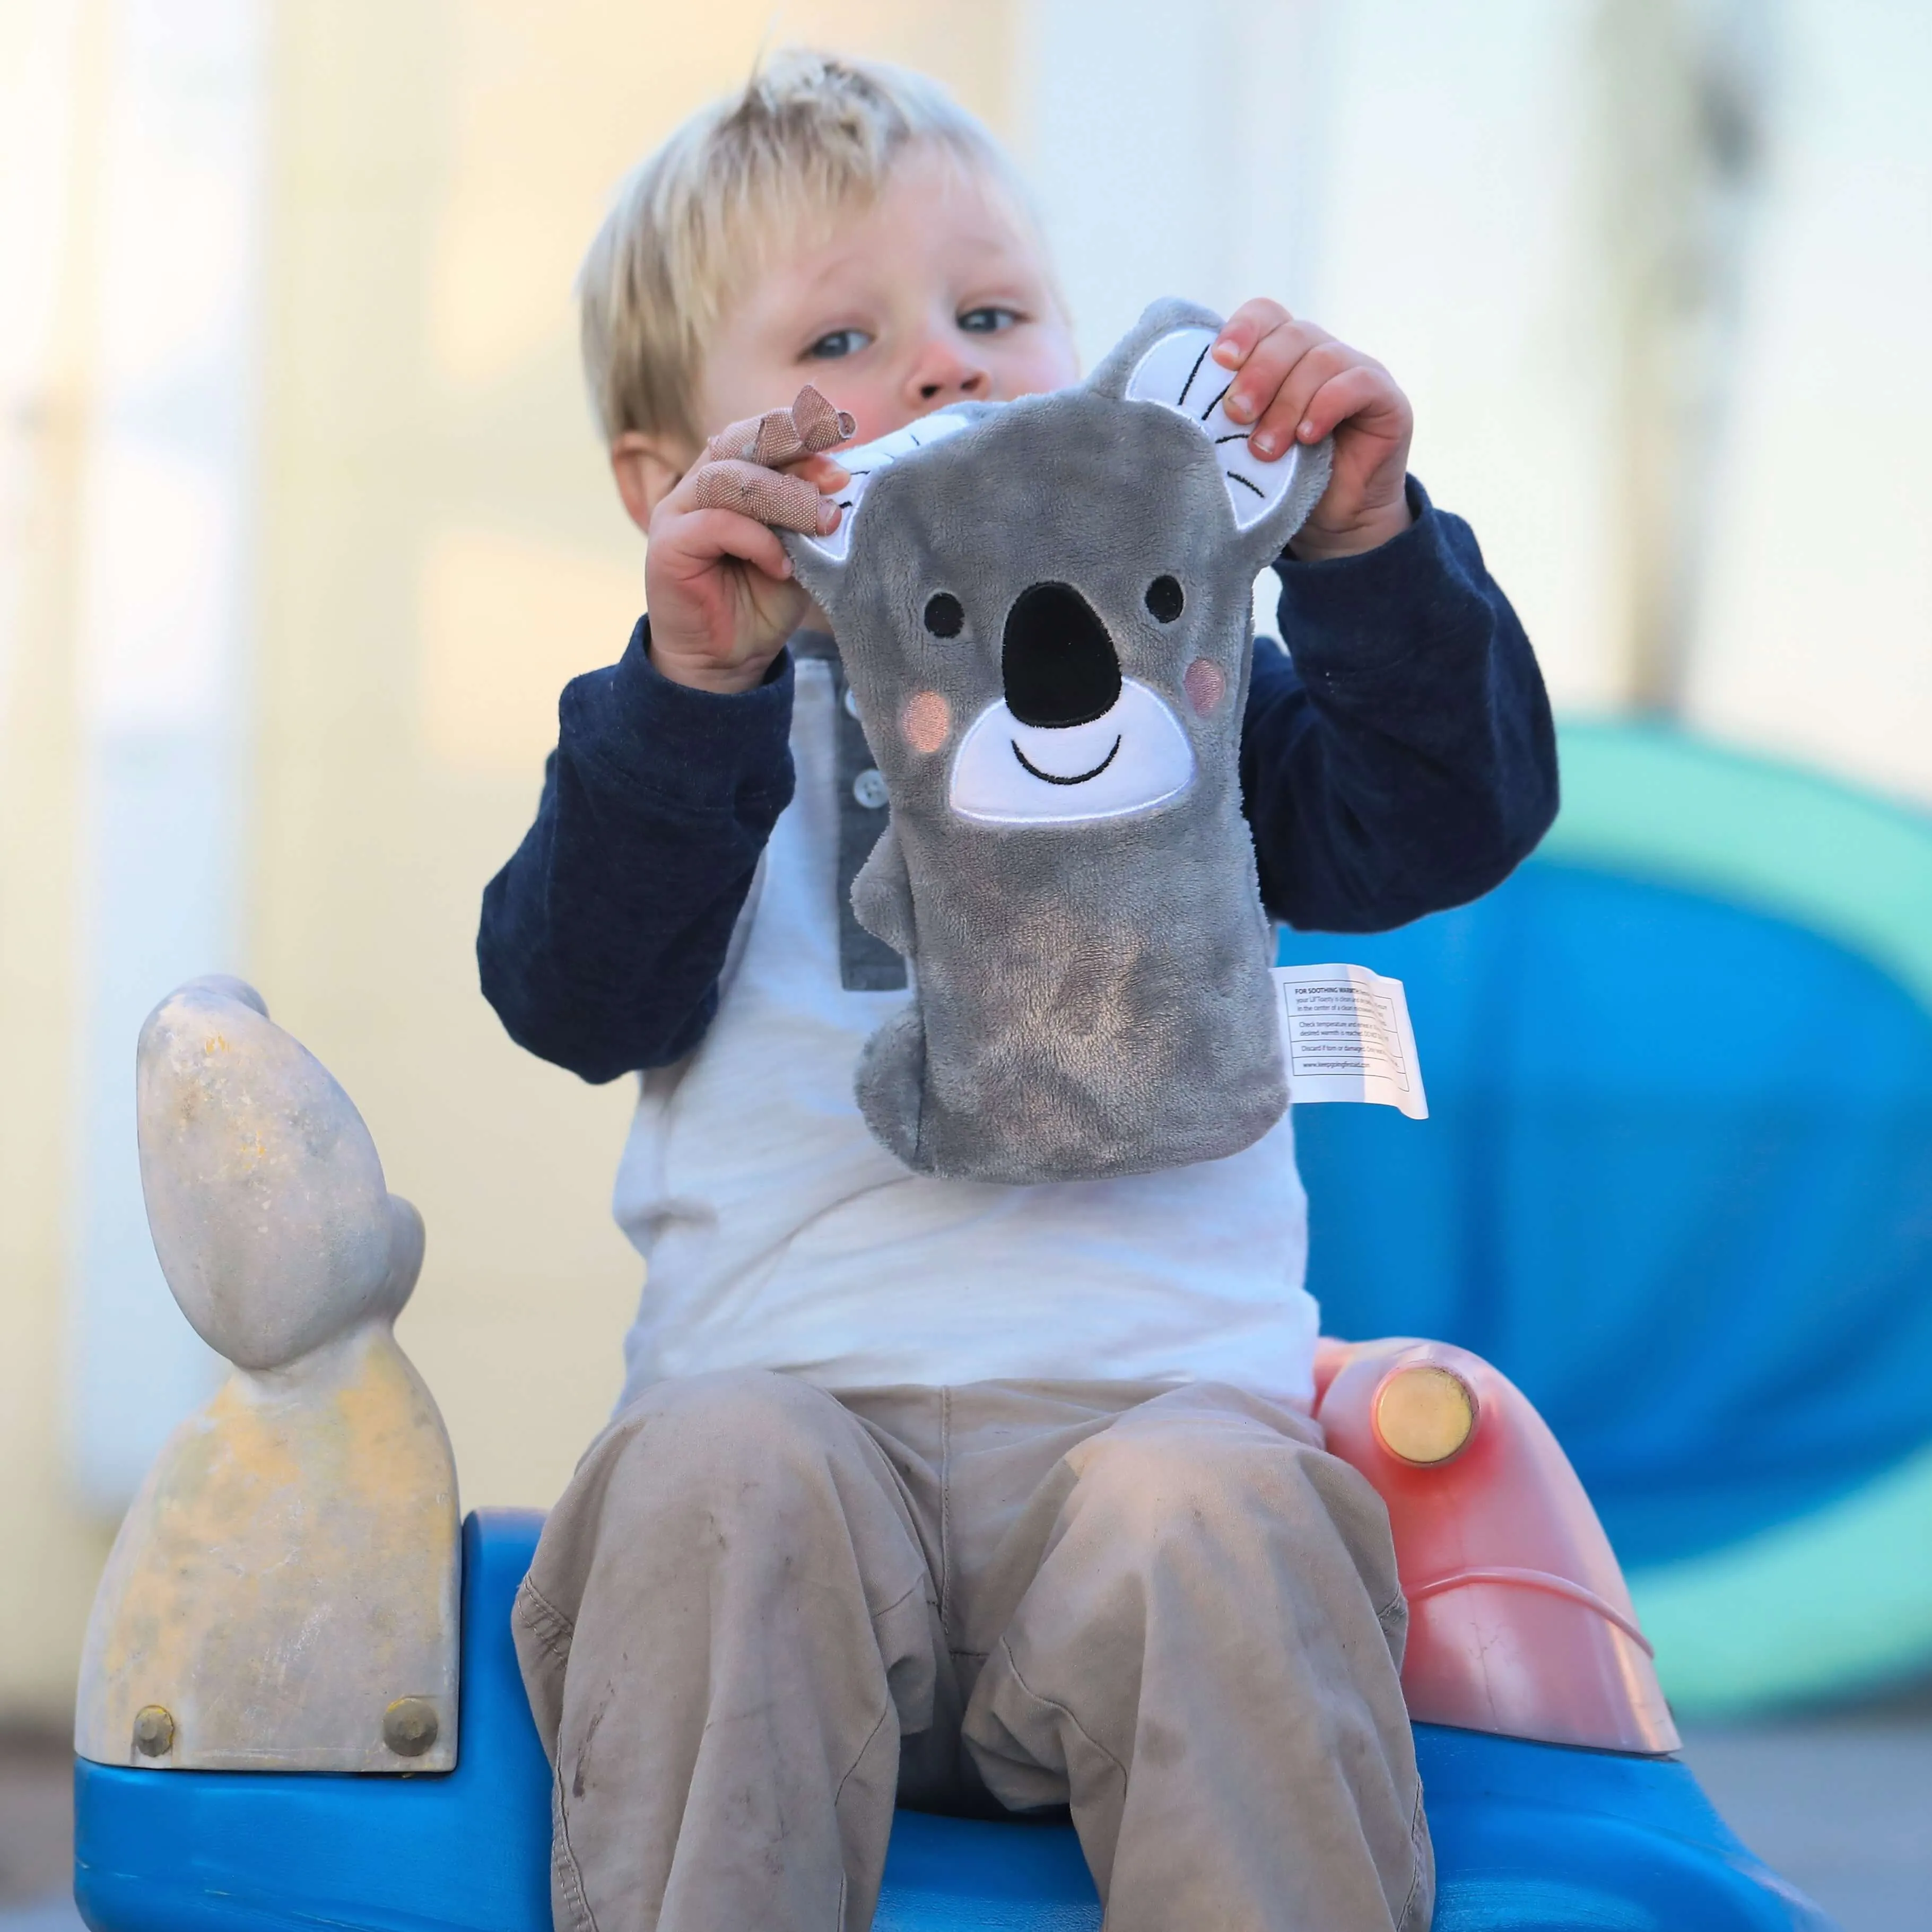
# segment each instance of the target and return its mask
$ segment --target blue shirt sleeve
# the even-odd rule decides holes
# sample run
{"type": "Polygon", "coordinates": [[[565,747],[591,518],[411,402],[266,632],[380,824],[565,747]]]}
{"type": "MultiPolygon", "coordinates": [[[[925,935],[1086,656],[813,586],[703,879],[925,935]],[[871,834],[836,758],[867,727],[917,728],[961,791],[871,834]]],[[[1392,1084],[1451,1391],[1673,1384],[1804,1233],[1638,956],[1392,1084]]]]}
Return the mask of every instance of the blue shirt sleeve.
{"type": "Polygon", "coordinates": [[[536,820],[514,854],[485,888],[477,949],[482,990],[513,1039],[531,1052],[595,1083],[674,1061],[695,1048],[712,1018],[727,948],[771,829],[793,794],[794,774],[788,743],[794,686],[790,654],[782,652],[764,684],[730,697],[692,689],[666,680],[650,662],[648,620],[641,619],[617,664],[572,680],[560,698],[559,745],[548,760],[536,820]]]}
{"type": "Polygon", "coordinates": [[[1282,560],[1280,621],[1287,651],[1258,639],[1240,753],[1244,806],[1254,835],[1263,899],[1273,915],[1297,927],[1341,932],[1383,930],[1473,898],[1495,886],[1534,846],[1553,819],[1558,798],[1555,738],[1547,697],[1528,640],[1507,598],[1489,575],[1468,524],[1436,508],[1412,478],[1412,527],[1370,553],[1318,563],[1282,560]]]}

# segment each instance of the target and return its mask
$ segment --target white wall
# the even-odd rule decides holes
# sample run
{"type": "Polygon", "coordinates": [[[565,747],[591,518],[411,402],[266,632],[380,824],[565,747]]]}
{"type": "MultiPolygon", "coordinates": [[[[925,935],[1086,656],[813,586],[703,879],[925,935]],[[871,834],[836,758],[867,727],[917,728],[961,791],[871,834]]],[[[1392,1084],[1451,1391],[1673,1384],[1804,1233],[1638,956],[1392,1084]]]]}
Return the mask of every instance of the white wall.
{"type": "Polygon", "coordinates": [[[0,15],[0,283],[8,292],[0,306],[0,720],[4,720],[14,691],[13,666],[22,599],[34,473],[50,406],[52,346],[63,234],[74,216],[71,182],[66,161],[72,140],[80,0],[43,0],[43,4],[0,15]]]}
{"type": "Polygon", "coordinates": [[[1308,225],[1328,111],[1326,10],[1311,0],[1204,0],[1181,19],[1154,0],[1034,0],[1021,10],[1017,50],[1018,144],[1040,198],[1090,365],[1157,296],[1178,294],[1228,308],[1248,295],[1268,292],[1299,305],[1308,284],[1314,237],[1308,225]]]}
{"type": "MultiPolygon", "coordinates": [[[[1222,305],[1270,293],[1387,362],[1416,404],[1415,469],[1439,502],[1467,516],[1529,628],[1560,708],[1602,711],[1624,702],[1634,680],[1626,625],[1635,570],[1616,494],[1624,454],[1613,251],[1604,179],[1629,159],[1602,52],[1608,0],[1496,0],[1452,8],[1414,0],[1208,0],[1179,20],[1146,0],[1034,0],[1022,49],[1022,140],[1060,250],[1090,358],[1156,293],[1188,292],[1222,305]]],[[[1932,566],[1922,454],[1932,420],[1925,318],[1932,278],[1932,10],[1912,0],[1790,0],[1765,16],[1772,58],[1766,175],[1749,230],[1729,416],[1708,462],[1716,496],[1690,640],[1687,719],[1713,735],[1768,748],[1932,803],[1932,566]]]]}
{"type": "Polygon", "coordinates": [[[1575,51],[1582,0],[1495,0],[1483,8],[1430,8],[1406,0],[1358,0],[1344,9],[1305,0],[1209,0],[1178,29],[1172,11],[1144,0],[1036,0],[1023,58],[1023,136],[1090,360],[1155,294],[1189,293],[1225,309],[1249,296],[1272,295],[1388,363],[1417,406],[1416,470],[1439,501],[1469,517],[1532,628],[1558,700],[1574,706],[1606,704],[1615,683],[1604,610],[1604,397],[1570,220],[1578,188],[1572,130],[1580,118],[1575,51]]]}
{"type": "Polygon", "coordinates": [[[202,971],[239,969],[242,938],[254,490],[265,16],[256,0],[116,0],[106,8],[105,104],[92,280],[96,384],[84,454],[79,571],[78,683],[82,734],[76,1076],[80,1098],[72,1211],[70,1444],[82,1493],[105,1510],[124,1505],[170,1428],[213,1387],[216,1364],[168,1295],[148,1234],[134,1140],[133,1042],[143,1016],[171,986],[202,971]]]}
{"type": "Polygon", "coordinates": [[[1932,12],[1921,0],[1804,0],[1787,10],[1772,165],[1774,212],[1751,264],[1738,406],[1720,471],[1721,500],[1690,692],[1690,716],[1705,729],[1834,769],[1932,805],[1932,12]]]}

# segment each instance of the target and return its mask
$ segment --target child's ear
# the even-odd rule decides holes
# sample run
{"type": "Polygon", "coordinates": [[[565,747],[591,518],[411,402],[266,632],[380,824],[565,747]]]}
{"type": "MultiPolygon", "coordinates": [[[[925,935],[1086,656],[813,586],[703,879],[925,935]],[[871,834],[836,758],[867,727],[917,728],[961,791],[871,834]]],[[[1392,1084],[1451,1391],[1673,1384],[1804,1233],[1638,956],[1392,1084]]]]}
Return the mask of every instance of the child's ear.
{"type": "Polygon", "coordinates": [[[616,487],[628,514],[640,530],[647,531],[651,517],[658,503],[676,486],[696,454],[670,440],[631,431],[621,434],[610,446],[610,460],[616,487]]]}

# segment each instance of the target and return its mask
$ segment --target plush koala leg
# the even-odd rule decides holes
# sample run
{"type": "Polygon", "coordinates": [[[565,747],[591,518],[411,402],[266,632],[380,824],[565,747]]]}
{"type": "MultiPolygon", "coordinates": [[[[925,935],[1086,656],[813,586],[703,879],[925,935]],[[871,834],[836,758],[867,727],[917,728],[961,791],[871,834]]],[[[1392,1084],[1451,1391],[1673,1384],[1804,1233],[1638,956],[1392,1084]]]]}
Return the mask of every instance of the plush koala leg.
{"type": "Polygon", "coordinates": [[[914,956],[916,931],[909,871],[893,826],[889,821],[855,878],[851,891],[853,910],[860,925],[886,945],[910,958],[914,956]]]}
{"type": "Polygon", "coordinates": [[[854,1082],[856,1097],[868,1130],[895,1155],[916,1172],[930,1172],[931,1162],[920,1160],[919,1144],[923,1108],[926,1057],[922,1013],[916,999],[880,1027],[868,1042],[861,1055],[854,1082]]]}

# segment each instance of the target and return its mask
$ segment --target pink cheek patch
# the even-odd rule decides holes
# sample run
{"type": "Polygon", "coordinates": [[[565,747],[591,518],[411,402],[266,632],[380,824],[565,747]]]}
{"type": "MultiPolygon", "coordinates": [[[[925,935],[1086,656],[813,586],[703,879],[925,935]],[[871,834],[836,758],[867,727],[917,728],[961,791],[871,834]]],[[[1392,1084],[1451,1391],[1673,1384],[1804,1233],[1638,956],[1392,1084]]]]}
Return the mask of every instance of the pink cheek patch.
{"type": "Polygon", "coordinates": [[[1204,717],[1212,713],[1221,703],[1226,690],[1226,676],[1220,666],[1205,658],[1197,658],[1187,667],[1182,680],[1185,692],[1197,713],[1204,717]]]}
{"type": "Polygon", "coordinates": [[[903,736],[911,748],[921,754],[931,754],[942,747],[950,732],[951,722],[949,704],[943,695],[932,691],[916,693],[907,700],[900,715],[903,736]]]}

